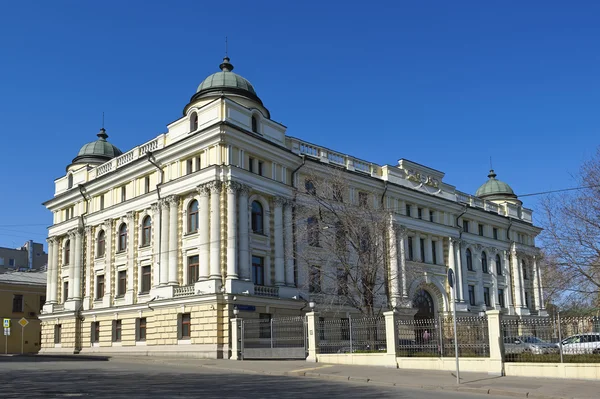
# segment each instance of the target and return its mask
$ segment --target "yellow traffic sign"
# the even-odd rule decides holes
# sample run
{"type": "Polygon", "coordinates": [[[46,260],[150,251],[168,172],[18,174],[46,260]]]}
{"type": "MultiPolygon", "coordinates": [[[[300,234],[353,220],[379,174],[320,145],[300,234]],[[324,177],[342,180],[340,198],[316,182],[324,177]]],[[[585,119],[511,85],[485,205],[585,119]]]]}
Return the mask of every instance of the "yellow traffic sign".
{"type": "Polygon", "coordinates": [[[24,318],[25,317],[21,318],[18,322],[22,327],[24,327],[28,325],[30,323],[24,318]]]}
{"type": "Polygon", "coordinates": [[[10,325],[11,319],[7,318],[4,318],[3,321],[3,327],[6,328],[10,328],[10,325]]]}

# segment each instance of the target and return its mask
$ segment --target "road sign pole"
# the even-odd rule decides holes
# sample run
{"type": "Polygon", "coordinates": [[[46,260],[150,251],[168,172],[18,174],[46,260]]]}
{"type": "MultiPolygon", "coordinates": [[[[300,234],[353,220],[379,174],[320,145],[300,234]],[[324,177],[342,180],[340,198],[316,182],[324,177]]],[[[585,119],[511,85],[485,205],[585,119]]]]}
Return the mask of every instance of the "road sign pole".
{"type": "Polygon", "coordinates": [[[21,354],[25,353],[24,352],[24,326],[22,326],[22,330],[21,345],[21,354]]]}
{"type": "Polygon", "coordinates": [[[5,334],[5,354],[8,354],[8,335],[5,334]]]}
{"type": "Polygon", "coordinates": [[[460,380],[459,357],[458,348],[457,325],[456,311],[455,278],[455,274],[453,269],[448,269],[447,277],[449,285],[451,289],[451,295],[453,318],[453,322],[454,344],[455,354],[456,370],[456,374],[457,384],[460,384],[460,380]]]}

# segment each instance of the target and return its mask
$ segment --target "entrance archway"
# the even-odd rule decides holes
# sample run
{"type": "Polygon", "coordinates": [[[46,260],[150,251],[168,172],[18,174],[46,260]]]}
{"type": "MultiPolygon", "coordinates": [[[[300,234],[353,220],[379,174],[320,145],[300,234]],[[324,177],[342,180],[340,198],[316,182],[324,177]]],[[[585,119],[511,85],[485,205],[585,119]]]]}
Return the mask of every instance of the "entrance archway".
{"type": "Polygon", "coordinates": [[[415,320],[429,319],[433,319],[435,316],[434,300],[430,293],[424,289],[419,289],[415,294],[412,302],[413,304],[413,308],[418,310],[414,317],[415,320]]]}

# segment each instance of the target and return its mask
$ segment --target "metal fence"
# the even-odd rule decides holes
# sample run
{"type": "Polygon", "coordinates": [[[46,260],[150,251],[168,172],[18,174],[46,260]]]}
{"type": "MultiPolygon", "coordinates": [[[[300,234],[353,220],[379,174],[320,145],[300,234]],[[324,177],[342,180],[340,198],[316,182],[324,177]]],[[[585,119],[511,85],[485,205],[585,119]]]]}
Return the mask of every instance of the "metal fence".
{"type": "Polygon", "coordinates": [[[280,358],[295,358],[302,359],[306,357],[306,324],[303,316],[293,317],[265,319],[244,319],[242,325],[242,339],[241,344],[242,358],[247,359],[280,358]]]}
{"type": "MultiPolygon", "coordinates": [[[[397,320],[397,330],[396,351],[398,357],[454,357],[455,353],[453,321],[453,317],[441,317],[433,319],[409,320],[397,320]]],[[[457,317],[457,331],[458,351],[460,357],[489,357],[489,334],[487,317],[457,317]]]]}
{"type": "Polygon", "coordinates": [[[596,316],[582,317],[563,317],[558,316],[545,318],[525,319],[503,319],[501,323],[503,342],[504,358],[506,362],[536,362],[593,363],[600,362],[600,317],[596,316]]]}
{"type": "Polygon", "coordinates": [[[340,353],[361,353],[382,352],[386,352],[386,335],[385,318],[381,317],[365,318],[358,318],[354,319],[348,316],[348,318],[328,319],[320,318],[318,322],[319,346],[319,352],[323,354],[340,353]]]}

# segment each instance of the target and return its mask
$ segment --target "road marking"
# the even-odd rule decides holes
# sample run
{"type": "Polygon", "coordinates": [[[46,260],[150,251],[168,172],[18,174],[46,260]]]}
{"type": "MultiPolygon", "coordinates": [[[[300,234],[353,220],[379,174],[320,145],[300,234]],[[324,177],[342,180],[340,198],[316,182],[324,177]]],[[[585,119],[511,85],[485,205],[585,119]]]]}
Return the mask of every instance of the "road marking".
{"type": "Polygon", "coordinates": [[[297,372],[310,371],[324,368],[333,367],[333,365],[323,365],[321,366],[309,368],[306,368],[289,371],[292,372],[297,372]]]}

